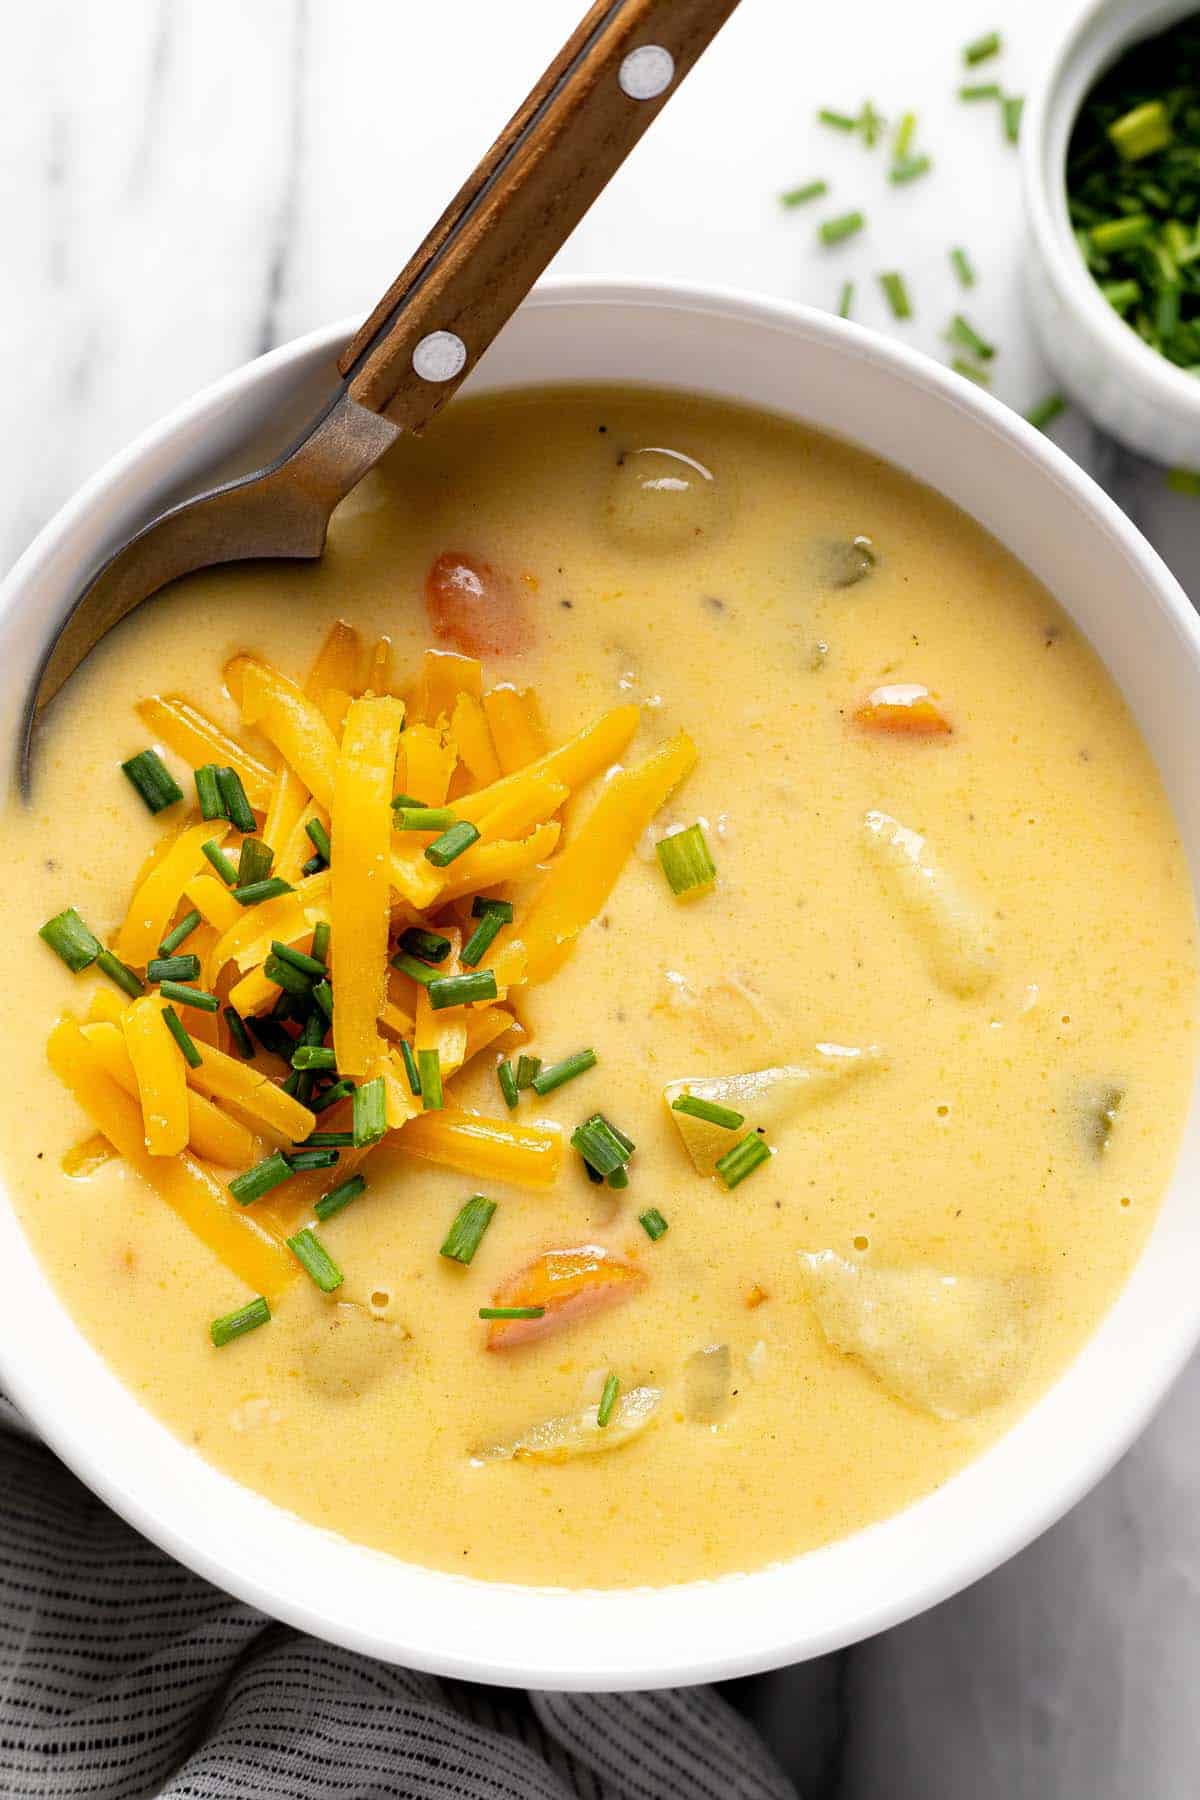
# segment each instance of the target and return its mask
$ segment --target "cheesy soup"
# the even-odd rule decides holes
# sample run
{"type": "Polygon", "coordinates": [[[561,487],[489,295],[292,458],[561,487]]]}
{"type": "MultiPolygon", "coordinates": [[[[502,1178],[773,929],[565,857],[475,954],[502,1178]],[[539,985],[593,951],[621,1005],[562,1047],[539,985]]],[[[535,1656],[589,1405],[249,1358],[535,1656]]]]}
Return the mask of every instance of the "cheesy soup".
{"type": "Polygon", "coordinates": [[[1073,1356],[1114,1298],[1149,1230],[1177,1148],[1193,1067],[1194,912],[1184,858],[1150,758],[1107,673],[1046,592],[972,521],[889,466],[786,421],[676,394],[579,388],[456,403],[421,442],[402,442],[339,511],[321,564],[212,572],[178,585],[116,630],[57,701],[45,731],[35,805],[8,812],[0,996],[11,1057],[0,1093],[4,1169],[26,1229],[76,1323],[143,1403],[209,1461],[303,1518],[409,1560],[490,1579],[569,1585],[661,1584],[754,1568],[856,1530],[930,1491],[1006,1428],[1073,1356]]]}

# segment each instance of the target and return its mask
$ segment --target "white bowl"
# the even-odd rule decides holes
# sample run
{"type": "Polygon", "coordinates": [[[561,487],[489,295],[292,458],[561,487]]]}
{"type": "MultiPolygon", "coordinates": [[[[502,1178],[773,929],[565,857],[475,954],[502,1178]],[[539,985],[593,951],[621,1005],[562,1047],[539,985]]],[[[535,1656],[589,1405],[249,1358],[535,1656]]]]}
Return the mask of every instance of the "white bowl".
{"type": "Polygon", "coordinates": [[[1067,209],[1065,170],[1068,142],[1082,103],[1098,79],[1133,43],[1154,35],[1195,10],[1195,0],[1096,0],[1072,19],[1044,59],[1026,100],[1020,137],[1029,246],[1024,272],[1027,297],[1042,349],[1072,400],[1126,445],[1162,463],[1200,468],[1200,379],[1169,362],[1150,347],[1110,306],[1085,264],[1073,234],[1067,209]]]}
{"type": "MultiPolygon", "coordinates": [[[[6,1199],[0,1196],[0,1260],[7,1274],[0,1318],[0,1381],[70,1467],[131,1523],[193,1569],[280,1619],[357,1649],[426,1669],[486,1681],[560,1688],[635,1688],[740,1674],[822,1653],[901,1621],[981,1576],[1055,1520],[1100,1477],[1142,1426],[1200,1336],[1200,1211],[1193,1201],[1200,1137],[1194,1105],[1179,1168],[1147,1246],[1118,1301],[1073,1366],[1004,1439],[940,1489],[889,1520],[816,1552],[748,1575],[653,1590],[590,1592],[519,1588],[433,1572],[360,1548],[293,1517],[212,1468],[144,1410],[83,1339],[42,1273],[6,1199]]],[[[546,284],[508,327],[471,383],[475,391],[544,381],[595,380],[661,383],[769,407],[849,438],[943,492],[1009,546],[1061,601],[1116,675],[1162,770],[1195,871],[1200,868],[1200,783],[1193,722],[1200,714],[1200,629],[1181,591],[1151,548],[1097,486],[1022,418],[931,361],[858,327],[799,307],[702,289],[593,281],[546,284]]],[[[143,508],[146,491],[177,485],[327,366],[352,329],[344,323],[279,350],[202,394],[112,462],[46,528],[0,593],[0,711],[12,746],[18,708],[54,618],[82,572],[143,508]]],[[[679,1530],[688,1530],[687,1496],[680,1496],[679,1530]]]]}

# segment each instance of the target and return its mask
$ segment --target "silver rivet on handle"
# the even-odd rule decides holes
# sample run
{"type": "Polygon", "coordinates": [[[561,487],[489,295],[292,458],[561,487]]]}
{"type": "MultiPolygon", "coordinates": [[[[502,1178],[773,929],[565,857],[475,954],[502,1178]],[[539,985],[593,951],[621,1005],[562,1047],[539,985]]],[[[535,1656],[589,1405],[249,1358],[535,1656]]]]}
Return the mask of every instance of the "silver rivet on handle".
{"type": "Polygon", "coordinates": [[[464,369],[468,354],[466,345],[460,337],[451,331],[439,330],[424,336],[414,347],[411,360],[414,371],[421,379],[434,383],[442,383],[453,379],[464,369]]]}
{"type": "Polygon", "coordinates": [[[671,85],[675,70],[674,60],[669,50],[659,45],[643,45],[628,53],[620,64],[619,85],[626,95],[634,100],[643,101],[658,97],[671,85]]]}

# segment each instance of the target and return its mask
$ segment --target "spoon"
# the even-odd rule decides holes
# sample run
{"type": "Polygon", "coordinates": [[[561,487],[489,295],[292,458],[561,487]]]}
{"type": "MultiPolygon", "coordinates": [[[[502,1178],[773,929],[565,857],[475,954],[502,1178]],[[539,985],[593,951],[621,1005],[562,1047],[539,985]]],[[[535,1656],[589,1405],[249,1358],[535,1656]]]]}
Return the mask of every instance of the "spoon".
{"type": "Polygon", "coordinates": [[[36,726],[47,705],[107,631],[168,582],[208,566],[251,558],[320,558],[332,511],[403,432],[419,433],[458,388],[732,11],[739,0],[597,0],[330,371],[329,398],[284,453],[248,474],[208,488],[159,512],[107,560],[69,605],[28,695],[20,741],[19,787],[29,799],[36,726]]]}

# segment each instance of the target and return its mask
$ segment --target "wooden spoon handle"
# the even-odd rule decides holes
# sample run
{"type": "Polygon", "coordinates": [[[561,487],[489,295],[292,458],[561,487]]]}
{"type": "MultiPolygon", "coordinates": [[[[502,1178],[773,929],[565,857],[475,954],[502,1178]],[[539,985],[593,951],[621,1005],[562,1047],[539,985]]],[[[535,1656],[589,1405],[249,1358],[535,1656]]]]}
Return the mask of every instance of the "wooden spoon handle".
{"type": "Polygon", "coordinates": [[[597,0],[338,361],[353,400],[409,431],[420,431],[456,390],[737,4],[737,0],[597,0]]]}

